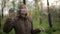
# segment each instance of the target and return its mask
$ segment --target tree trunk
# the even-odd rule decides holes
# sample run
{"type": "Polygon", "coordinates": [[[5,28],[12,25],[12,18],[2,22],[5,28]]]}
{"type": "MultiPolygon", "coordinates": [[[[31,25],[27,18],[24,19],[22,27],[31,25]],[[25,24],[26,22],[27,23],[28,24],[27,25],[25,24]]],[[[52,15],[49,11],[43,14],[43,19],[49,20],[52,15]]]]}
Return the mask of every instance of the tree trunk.
{"type": "Polygon", "coordinates": [[[2,1],[2,17],[3,19],[4,15],[3,13],[6,1],[4,1],[6,0],[2,1]]]}
{"type": "Polygon", "coordinates": [[[23,0],[23,2],[26,6],[26,0],[23,0]]]}
{"type": "Polygon", "coordinates": [[[49,0],[47,0],[47,5],[48,17],[49,24],[50,30],[49,34],[52,34],[52,26],[51,15],[49,9],[49,0]]]}

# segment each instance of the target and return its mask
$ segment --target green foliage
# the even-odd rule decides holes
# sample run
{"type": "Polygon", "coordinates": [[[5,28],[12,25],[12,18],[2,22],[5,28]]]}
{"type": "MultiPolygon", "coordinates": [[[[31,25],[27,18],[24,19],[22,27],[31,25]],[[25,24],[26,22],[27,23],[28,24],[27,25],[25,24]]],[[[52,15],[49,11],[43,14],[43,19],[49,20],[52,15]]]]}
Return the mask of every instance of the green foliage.
{"type": "MultiPolygon", "coordinates": [[[[53,28],[49,28],[48,15],[45,15],[44,14],[41,16],[41,11],[39,9],[38,6],[35,6],[36,7],[36,9],[29,13],[31,14],[33,21],[33,26],[34,26],[34,28],[36,29],[36,28],[39,28],[39,29],[44,28],[45,31],[44,34],[49,34],[50,32],[52,32],[52,34],[60,34],[60,22],[57,22],[57,20],[60,20],[60,19],[57,19],[58,17],[57,16],[59,16],[60,14],[57,14],[57,11],[54,10],[54,11],[51,11],[52,13],[51,13],[52,25],[53,25],[53,28]],[[40,18],[42,18],[42,24],[40,24],[40,18]],[[57,18],[56,17],[57,17],[57,18]]],[[[4,19],[1,19],[0,21],[2,20],[2,22],[1,22],[0,34],[6,34],[3,32],[3,28],[7,17],[4,17],[4,19]]],[[[15,34],[14,28],[9,34],[15,34]]],[[[40,0],[34,0],[36,2],[36,5],[40,0]]],[[[13,2],[12,3],[15,8],[15,3],[13,2]]],[[[16,13],[14,13],[15,15],[13,17],[15,17],[16,16],[16,13]]],[[[42,33],[39,33],[39,34],[42,34],[42,33]]],[[[20,3],[17,3],[20,4],[20,3]]]]}

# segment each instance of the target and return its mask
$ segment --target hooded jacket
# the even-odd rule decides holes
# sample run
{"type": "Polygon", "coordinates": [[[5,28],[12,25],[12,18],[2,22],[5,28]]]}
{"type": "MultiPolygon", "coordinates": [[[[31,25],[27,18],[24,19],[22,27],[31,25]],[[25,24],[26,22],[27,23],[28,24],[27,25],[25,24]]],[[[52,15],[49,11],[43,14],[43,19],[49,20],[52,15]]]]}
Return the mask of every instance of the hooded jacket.
{"type": "Polygon", "coordinates": [[[5,22],[3,30],[5,33],[9,33],[14,27],[15,33],[16,34],[36,34],[40,32],[40,30],[39,29],[35,29],[34,31],[33,27],[32,18],[29,16],[23,17],[19,16],[21,17],[17,17],[13,19],[7,18],[6,23],[5,22]]]}

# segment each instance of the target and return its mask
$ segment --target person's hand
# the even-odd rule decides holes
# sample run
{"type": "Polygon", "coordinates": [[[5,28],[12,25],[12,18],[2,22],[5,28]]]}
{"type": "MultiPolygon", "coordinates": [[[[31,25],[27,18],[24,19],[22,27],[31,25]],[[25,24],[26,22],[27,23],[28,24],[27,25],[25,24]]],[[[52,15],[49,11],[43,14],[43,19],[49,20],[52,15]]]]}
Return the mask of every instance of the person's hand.
{"type": "Polygon", "coordinates": [[[34,34],[40,33],[42,31],[39,29],[33,29],[31,33],[34,34]]]}
{"type": "Polygon", "coordinates": [[[41,32],[41,30],[39,29],[34,29],[38,32],[37,33],[41,32]]]}

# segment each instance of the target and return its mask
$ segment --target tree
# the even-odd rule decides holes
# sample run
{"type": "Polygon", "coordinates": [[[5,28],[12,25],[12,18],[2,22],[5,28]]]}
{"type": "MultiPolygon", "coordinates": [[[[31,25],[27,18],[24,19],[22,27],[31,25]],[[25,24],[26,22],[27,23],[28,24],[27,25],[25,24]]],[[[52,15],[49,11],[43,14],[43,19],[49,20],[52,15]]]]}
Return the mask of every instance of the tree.
{"type": "Polygon", "coordinates": [[[40,24],[42,24],[42,17],[41,19],[42,15],[41,17],[42,5],[42,1],[41,3],[41,12],[39,7],[40,5],[38,5],[38,2],[40,2],[40,0],[35,0],[35,13],[38,12],[37,16],[38,15],[40,16],[36,17],[39,19],[40,24]]]}
{"type": "Polygon", "coordinates": [[[23,2],[26,6],[26,0],[23,0],[23,2]]]}
{"type": "Polygon", "coordinates": [[[43,5],[42,0],[41,1],[41,6],[40,17],[41,15],[40,20],[40,24],[42,24],[42,17],[41,13],[43,9],[43,5]]]}
{"type": "MultiPolygon", "coordinates": [[[[49,0],[47,0],[47,5],[48,17],[49,25],[51,31],[52,28],[52,25],[51,16],[50,12],[51,13],[49,10],[49,0]]],[[[49,34],[52,34],[50,30],[50,32],[49,34]]]]}
{"type": "Polygon", "coordinates": [[[2,19],[4,17],[3,12],[6,2],[6,0],[2,0],[2,19]]]}

